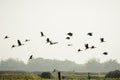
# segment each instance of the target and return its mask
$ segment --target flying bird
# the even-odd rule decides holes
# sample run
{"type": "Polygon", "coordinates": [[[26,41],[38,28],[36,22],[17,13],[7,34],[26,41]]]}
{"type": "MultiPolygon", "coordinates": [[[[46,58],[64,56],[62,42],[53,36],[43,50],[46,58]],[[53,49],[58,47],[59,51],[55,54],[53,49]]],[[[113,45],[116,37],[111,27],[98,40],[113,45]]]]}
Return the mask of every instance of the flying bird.
{"type": "Polygon", "coordinates": [[[49,37],[48,39],[47,37],[46,42],[49,43],[50,41],[49,37]]]}
{"type": "Polygon", "coordinates": [[[105,42],[104,38],[100,38],[101,43],[105,42]]]}
{"type": "Polygon", "coordinates": [[[69,40],[70,38],[71,37],[67,37],[65,38],[69,40]]]}
{"type": "Polygon", "coordinates": [[[41,37],[46,36],[42,33],[44,32],[39,32],[41,33],[41,37]]]}
{"type": "Polygon", "coordinates": [[[104,55],[108,55],[108,53],[107,52],[103,52],[104,55]]]}
{"type": "Polygon", "coordinates": [[[68,44],[67,46],[72,46],[72,44],[68,44]]]}
{"type": "Polygon", "coordinates": [[[69,32],[70,33],[66,33],[68,34],[66,35],[73,36],[73,33],[69,32]]]}
{"type": "Polygon", "coordinates": [[[54,42],[50,41],[50,45],[58,44],[58,42],[54,42]]]}
{"type": "Polygon", "coordinates": [[[6,36],[3,38],[6,39],[10,37],[6,36]]]}
{"type": "Polygon", "coordinates": [[[11,48],[14,48],[16,46],[14,45],[13,44],[11,48]]]}
{"type": "Polygon", "coordinates": [[[93,36],[93,33],[89,32],[91,33],[87,33],[87,35],[92,36],[93,36]]]}
{"type": "Polygon", "coordinates": [[[83,45],[85,46],[85,50],[88,49],[89,49],[89,45],[87,44],[83,45]]]}
{"type": "Polygon", "coordinates": [[[25,45],[21,43],[20,40],[17,40],[18,44],[18,46],[20,46],[25,45]]]}
{"type": "Polygon", "coordinates": [[[30,61],[33,57],[33,56],[32,54],[29,58],[30,61]]]}
{"type": "Polygon", "coordinates": [[[31,40],[27,39],[24,41],[27,42],[31,40]]]}
{"type": "Polygon", "coordinates": [[[83,51],[80,49],[78,49],[78,52],[83,51]]]}
{"type": "Polygon", "coordinates": [[[89,47],[92,49],[97,48],[94,46],[89,47]]]}

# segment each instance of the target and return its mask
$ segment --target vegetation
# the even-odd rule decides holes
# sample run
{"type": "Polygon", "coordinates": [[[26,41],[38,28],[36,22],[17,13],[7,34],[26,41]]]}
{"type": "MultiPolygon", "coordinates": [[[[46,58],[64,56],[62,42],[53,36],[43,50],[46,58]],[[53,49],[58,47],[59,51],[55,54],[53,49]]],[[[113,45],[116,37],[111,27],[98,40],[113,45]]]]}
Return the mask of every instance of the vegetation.
{"type": "Polygon", "coordinates": [[[42,78],[47,78],[48,79],[53,78],[52,74],[49,72],[42,72],[40,76],[42,78]]]}
{"type": "MultiPolygon", "coordinates": [[[[52,78],[54,77],[50,78],[51,75],[53,75],[49,72],[43,72],[41,73],[43,78],[41,78],[41,76],[36,75],[38,74],[28,72],[20,71],[0,71],[0,80],[58,80],[58,78],[52,78]]],[[[74,72],[76,73],[69,72],[66,72],[62,73],[62,74],[61,78],[62,76],[62,80],[89,80],[87,76],[89,76],[87,74],[89,73],[82,73],[74,72]]],[[[102,77],[100,77],[100,75],[105,75],[105,73],[100,73],[102,74],[98,75],[98,73],[91,73],[90,72],[91,80],[120,80],[120,78],[104,78],[104,76],[102,77]]]]}
{"type": "Polygon", "coordinates": [[[41,79],[41,78],[34,74],[29,73],[19,74],[21,73],[17,74],[10,73],[12,74],[8,73],[10,74],[6,73],[4,74],[0,74],[0,80],[33,80],[33,79],[37,80],[41,79]]]}
{"type": "Polygon", "coordinates": [[[114,70],[116,71],[110,71],[110,72],[106,74],[105,78],[120,78],[120,71],[118,70],[114,70]]]}
{"type": "Polygon", "coordinates": [[[92,59],[90,60],[85,64],[77,64],[74,62],[67,60],[63,61],[55,60],[47,59],[39,58],[35,58],[37,59],[33,59],[29,61],[29,62],[25,64],[24,62],[18,60],[12,59],[4,60],[0,61],[0,71],[10,71],[8,70],[15,71],[53,71],[55,69],[62,71],[68,71],[83,72],[106,72],[116,70],[120,70],[120,63],[119,63],[115,60],[111,60],[101,63],[100,62],[100,61],[96,59],[92,59]]]}
{"type": "Polygon", "coordinates": [[[103,63],[100,63],[100,61],[95,59],[93,59],[89,60],[86,64],[77,64],[74,62],[67,60],[64,61],[52,60],[40,58],[30,60],[26,65],[24,62],[18,60],[10,59],[3,61],[3,59],[0,63],[0,80],[58,80],[58,76],[57,71],[61,70],[59,71],[63,72],[61,74],[62,80],[89,80],[91,78],[93,80],[120,80],[120,64],[115,60],[110,60],[103,63]],[[106,74],[109,70],[110,71],[112,72],[110,72],[106,74]],[[28,72],[31,71],[34,73],[32,73],[28,72]],[[41,71],[39,72],[34,72],[35,71],[41,71]],[[88,77],[88,72],[90,73],[88,77]],[[106,72],[104,73],[99,73],[101,72],[106,72]],[[45,71],[49,71],[50,72],[45,72],[45,71]],[[112,71],[114,70],[116,70],[117,71],[112,71]],[[56,71],[53,71],[54,70],[56,71]]]}
{"type": "MultiPolygon", "coordinates": [[[[16,74],[11,74],[1,75],[0,73],[0,80],[59,80],[55,78],[48,79],[50,78],[41,78],[38,76],[34,74],[18,75],[16,74]]],[[[61,80],[90,80],[86,77],[87,78],[80,77],[82,78],[78,77],[80,78],[76,77],[77,78],[73,77],[68,77],[61,80]]],[[[120,78],[91,78],[91,80],[120,80],[120,78]]]]}

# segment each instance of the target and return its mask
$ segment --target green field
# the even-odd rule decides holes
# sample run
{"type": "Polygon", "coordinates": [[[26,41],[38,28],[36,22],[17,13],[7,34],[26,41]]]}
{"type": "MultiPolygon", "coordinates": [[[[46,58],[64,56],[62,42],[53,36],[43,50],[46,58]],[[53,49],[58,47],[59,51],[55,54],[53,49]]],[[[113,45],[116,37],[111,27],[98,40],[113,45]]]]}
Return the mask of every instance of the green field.
{"type": "MultiPolygon", "coordinates": [[[[31,72],[33,73],[29,72],[19,71],[20,72],[16,71],[12,72],[14,71],[0,71],[0,80],[59,80],[57,76],[57,74],[58,73],[52,73],[51,71],[52,76],[53,75],[57,77],[54,77],[50,79],[46,78],[42,78],[39,76],[37,75],[41,73],[42,72],[31,72]]],[[[75,73],[71,72],[61,72],[61,74],[62,80],[89,80],[88,77],[87,78],[87,73],[83,73],[73,72],[75,73]]],[[[91,79],[90,80],[120,80],[120,77],[119,79],[117,78],[104,78],[105,73],[91,73],[91,79]]]]}

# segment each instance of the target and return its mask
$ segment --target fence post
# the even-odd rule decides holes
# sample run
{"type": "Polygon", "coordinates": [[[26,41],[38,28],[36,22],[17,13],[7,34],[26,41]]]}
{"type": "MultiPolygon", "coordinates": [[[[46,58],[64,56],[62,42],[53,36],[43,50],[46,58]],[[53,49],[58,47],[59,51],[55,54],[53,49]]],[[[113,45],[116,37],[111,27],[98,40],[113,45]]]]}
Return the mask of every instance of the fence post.
{"type": "Polygon", "coordinates": [[[90,73],[88,73],[88,80],[92,79],[91,78],[90,73]]]}
{"type": "Polygon", "coordinates": [[[61,80],[61,74],[62,73],[58,72],[58,79],[61,80]]]}

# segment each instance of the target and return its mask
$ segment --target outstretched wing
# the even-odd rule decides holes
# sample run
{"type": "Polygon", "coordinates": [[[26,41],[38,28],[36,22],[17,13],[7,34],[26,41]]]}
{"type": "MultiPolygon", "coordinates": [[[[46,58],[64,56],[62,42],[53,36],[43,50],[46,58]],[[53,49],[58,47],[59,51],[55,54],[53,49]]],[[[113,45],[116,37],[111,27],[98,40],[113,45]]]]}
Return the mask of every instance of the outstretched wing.
{"type": "Polygon", "coordinates": [[[23,44],[19,41],[21,40],[17,40],[18,44],[18,46],[21,46],[23,44]]]}
{"type": "Polygon", "coordinates": [[[70,33],[66,33],[68,34],[66,35],[73,36],[73,33],[69,32],[70,33]]]}
{"type": "Polygon", "coordinates": [[[46,39],[47,43],[50,42],[50,39],[48,38],[46,39]]]}
{"type": "Polygon", "coordinates": [[[88,33],[87,35],[92,36],[93,34],[92,33],[88,33]]]}
{"type": "Polygon", "coordinates": [[[43,32],[41,32],[41,36],[44,36],[43,32]]]}
{"type": "Polygon", "coordinates": [[[32,54],[29,58],[29,60],[32,59],[33,55],[32,54]]]}

